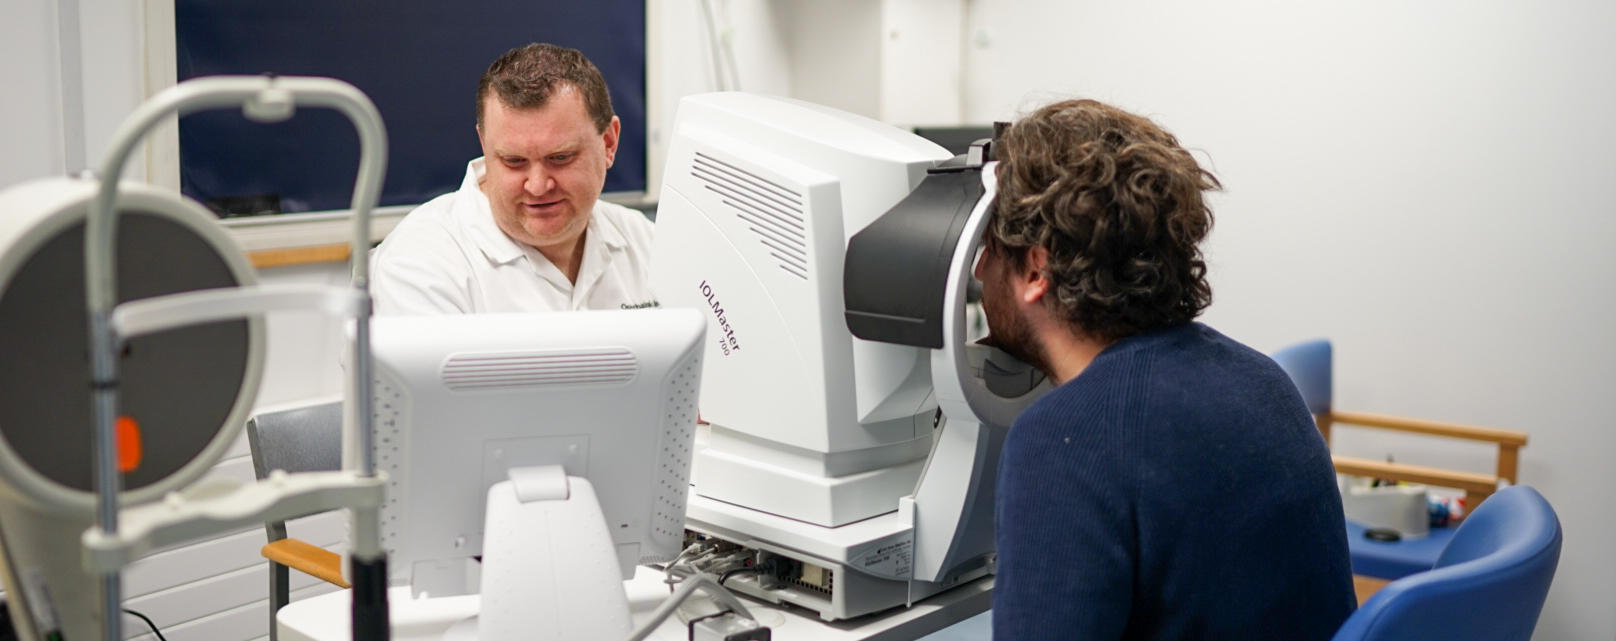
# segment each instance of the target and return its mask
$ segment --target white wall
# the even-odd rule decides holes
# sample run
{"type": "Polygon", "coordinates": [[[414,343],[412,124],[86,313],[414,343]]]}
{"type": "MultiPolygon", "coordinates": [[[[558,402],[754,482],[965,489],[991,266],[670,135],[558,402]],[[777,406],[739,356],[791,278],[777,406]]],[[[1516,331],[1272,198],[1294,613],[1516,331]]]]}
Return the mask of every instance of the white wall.
{"type": "MultiPolygon", "coordinates": [[[[1616,46],[1616,6],[1609,3],[1422,2],[1390,3],[1161,2],[1141,3],[973,0],[967,24],[975,41],[967,50],[967,118],[980,121],[1008,118],[1052,97],[1089,96],[1155,117],[1205,158],[1227,188],[1215,201],[1216,229],[1208,244],[1215,298],[1207,322],[1264,351],[1318,335],[1335,341],[1337,407],[1427,417],[1523,430],[1531,434],[1519,476],[1554,503],[1566,531],[1562,560],[1537,639],[1616,639],[1616,556],[1608,548],[1616,538],[1615,424],[1603,403],[1616,388],[1616,342],[1611,333],[1616,278],[1616,46]]],[[[1491,471],[1489,448],[1453,448],[1425,439],[1378,440],[1341,431],[1338,446],[1346,453],[1491,471]]]]}
{"type": "MultiPolygon", "coordinates": [[[[0,103],[0,140],[6,153],[0,159],[0,185],[9,185],[31,178],[75,172],[99,163],[116,125],[139,103],[142,87],[138,4],[120,0],[13,0],[0,7],[0,61],[0,85],[8,88],[7,99],[0,103]]],[[[135,163],[128,176],[141,177],[140,163],[135,163]]]]}
{"type": "Polygon", "coordinates": [[[784,20],[773,3],[750,0],[710,0],[713,35],[709,36],[708,21],[703,19],[703,3],[699,0],[659,0],[648,4],[648,161],[648,190],[653,195],[659,190],[666,147],[680,98],[691,94],[731,89],[775,95],[790,95],[791,79],[785,41],[784,20]],[[725,59],[734,59],[734,73],[720,72],[727,69],[725,59]],[[733,54],[725,57],[724,46],[733,54]],[[717,48],[711,39],[716,36],[717,48]]]}
{"type": "Polygon", "coordinates": [[[784,41],[790,49],[794,95],[806,100],[852,112],[877,117],[881,112],[881,58],[882,38],[881,19],[884,3],[865,0],[795,0],[781,3],[790,28],[784,41]]]}
{"type": "Polygon", "coordinates": [[[8,98],[0,102],[0,147],[7,151],[0,156],[0,185],[10,185],[26,179],[61,173],[63,167],[62,118],[56,24],[56,3],[50,0],[14,0],[0,8],[0,55],[0,86],[9,87],[8,98]]]}
{"type": "Polygon", "coordinates": [[[660,179],[660,163],[680,97],[722,89],[794,97],[902,125],[955,125],[960,123],[960,40],[965,0],[707,0],[661,0],[648,4],[656,27],[651,34],[650,153],[653,179],[660,179]],[[726,48],[735,68],[730,74],[727,60],[715,68],[715,54],[702,13],[704,4],[710,6],[717,36],[716,57],[723,61],[726,48]]]}

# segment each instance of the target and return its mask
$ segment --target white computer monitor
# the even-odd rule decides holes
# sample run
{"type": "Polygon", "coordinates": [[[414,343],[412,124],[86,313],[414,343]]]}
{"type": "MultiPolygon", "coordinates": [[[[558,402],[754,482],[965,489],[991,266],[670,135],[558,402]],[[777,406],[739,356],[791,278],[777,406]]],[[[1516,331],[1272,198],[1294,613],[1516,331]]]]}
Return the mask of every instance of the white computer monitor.
{"type": "Polygon", "coordinates": [[[415,595],[445,596],[477,590],[475,559],[484,553],[485,510],[491,485],[507,479],[510,469],[555,464],[594,485],[621,579],[631,578],[635,564],[671,559],[681,547],[701,369],[705,320],[693,309],[642,310],[374,318],[372,339],[377,467],[388,475],[388,495],[382,511],[384,547],[388,550],[391,583],[409,585],[415,595]]]}

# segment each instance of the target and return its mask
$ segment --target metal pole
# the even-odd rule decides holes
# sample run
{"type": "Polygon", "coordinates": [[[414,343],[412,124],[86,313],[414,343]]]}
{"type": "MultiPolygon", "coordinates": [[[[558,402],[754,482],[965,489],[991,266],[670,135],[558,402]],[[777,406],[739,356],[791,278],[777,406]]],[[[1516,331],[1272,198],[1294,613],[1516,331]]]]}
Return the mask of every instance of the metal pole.
{"type": "MultiPolygon", "coordinates": [[[[116,300],[116,186],[134,147],[166,116],[202,110],[240,106],[247,118],[269,123],[290,118],[298,104],[331,108],[345,113],[359,131],[361,158],[352,201],[355,233],[353,283],[363,298],[356,329],[355,389],[359,397],[359,440],[363,453],[360,473],[368,478],[376,475],[372,441],[369,333],[368,254],[370,219],[385,173],[387,142],[380,114],[366,95],[347,83],[327,78],[252,76],[220,76],[188,81],[165,90],[139,106],[115,133],[101,175],[101,187],[87,214],[85,254],[86,294],[90,336],[99,526],[106,535],[116,535],[119,486],[116,452],[117,377],[116,358],[118,340],[109,319],[116,300]]],[[[365,563],[365,595],[355,594],[355,641],[389,638],[385,560],[374,510],[355,511],[355,519],[369,518],[370,522],[356,529],[353,554],[356,564],[365,563]],[[367,610],[363,617],[359,611],[363,601],[367,610]]],[[[103,575],[106,641],[121,641],[121,579],[116,568],[103,575]]]]}

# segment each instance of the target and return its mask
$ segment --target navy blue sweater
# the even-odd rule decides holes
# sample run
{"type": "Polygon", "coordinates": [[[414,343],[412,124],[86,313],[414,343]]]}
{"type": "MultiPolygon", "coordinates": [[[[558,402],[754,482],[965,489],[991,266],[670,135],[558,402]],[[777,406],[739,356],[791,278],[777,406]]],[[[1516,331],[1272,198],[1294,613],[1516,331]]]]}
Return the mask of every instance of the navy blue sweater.
{"type": "Polygon", "coordinates": [[[1328,640],[1355,607],[1342,509],[1329,452],[1292,383],[1272,360],[1198,322],[1122,340],[1104,350],[1087,369],[1026,410],[1008,433],[999,468],[996,510],[998,569],[993,608],[994,639],[1171,640],[1328,640]]]}

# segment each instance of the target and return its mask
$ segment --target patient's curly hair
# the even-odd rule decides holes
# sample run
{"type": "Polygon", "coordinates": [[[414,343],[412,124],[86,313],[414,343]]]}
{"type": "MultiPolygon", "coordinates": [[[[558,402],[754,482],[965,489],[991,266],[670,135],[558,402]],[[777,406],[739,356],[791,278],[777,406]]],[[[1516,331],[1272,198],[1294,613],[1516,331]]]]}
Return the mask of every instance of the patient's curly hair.
{"type": "Polygon", "coordinates": [[[1069,100],[1045,106],[1015,123],[1003,133],[998,150],[996,212],[987,233],[987,247],[1022,268],[1030,247],[1043,246],[1050,253],[1046,272],[1052,282],[1051,309],[1086,336],[1106,342],[1191,321],[1211,303],[1211,290],[1206,278],[1206,263],[1198,245],[1211,229],[1213,218],[1202,192],[1221,188],[1220,182],[1181,147],[1175,137],[1147,119],[1093,100],[1069,100]]]}

